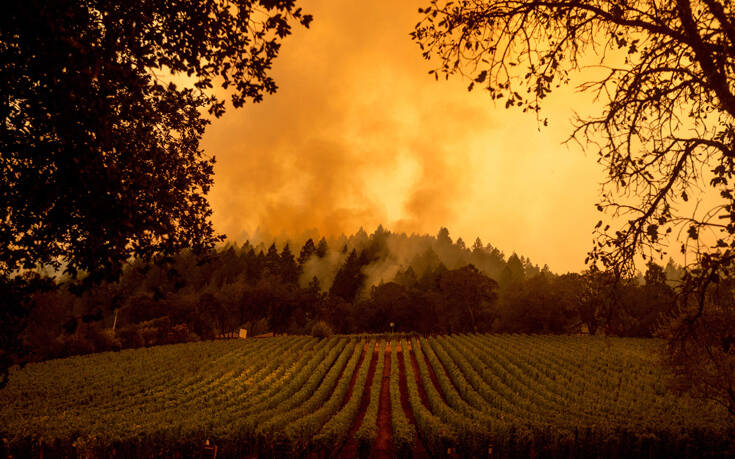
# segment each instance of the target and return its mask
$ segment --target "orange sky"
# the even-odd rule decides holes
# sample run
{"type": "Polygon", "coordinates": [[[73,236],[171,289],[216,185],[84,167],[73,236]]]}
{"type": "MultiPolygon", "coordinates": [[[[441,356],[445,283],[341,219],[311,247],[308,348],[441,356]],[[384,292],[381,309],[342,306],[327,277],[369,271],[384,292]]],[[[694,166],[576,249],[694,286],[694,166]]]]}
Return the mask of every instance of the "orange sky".
{"type": "Polygon", "coordinates": [[[509,254],[515,251],[557,272],[581,270],[592,239],[591,231],[599,216],[594,207],[603,173],[592,150],[586,154],[576,147],[560,145],[570,132],[573,111],[592,114],[600,110],[569,88],[552,96],[544,106],[551,125],[539,131],[534,116],[494,106],[483,91],[466,92],[467,82],[458,78],[437,82],[426,72],[431,68],[408,35],[419,18],[417,8],[425,2],[376,0],[361,3],[309,0],[300,5],[316,18],[309,30],[297,29],[284,45],[272,71],[280,90],[260,104],[230,110],[209,128],[204,140],[205,151],[216,156],[215,185],[210,195],[216,229],[237,240],[244,230],[251,233],[260,225],[275,234],[297,234],[314,227],[322,233],[354,232],[361,226],[371,233],[379,223],[392,230],[435,234],[440,226],[447,226],[453,238],[462,237],[469,245],[478,236],[509,254]]]}

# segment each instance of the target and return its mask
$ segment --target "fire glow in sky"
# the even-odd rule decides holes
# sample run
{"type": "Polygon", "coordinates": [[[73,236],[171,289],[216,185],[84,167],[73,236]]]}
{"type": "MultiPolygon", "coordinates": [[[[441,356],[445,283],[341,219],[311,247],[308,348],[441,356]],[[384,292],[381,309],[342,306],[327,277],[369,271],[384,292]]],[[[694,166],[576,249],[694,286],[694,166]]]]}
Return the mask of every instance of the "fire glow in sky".
{"type": "Polygon", "coordinates": [[[275,234],[295,235],[314,228],[323,234],[352,233],[362,226],[370,232],[380,223],[391,230],[434,234],[443,225],[470,243],[478,236],[507,252],[517,251],[557,271],[580,270],[591,243],[591,231],[598,216],[594,208],[602,174],[592,151],[584,152],[575,145],[561,145],[570,133],[573,112],[596,113],[594,106],[571,87],[558,90],[546,102],[544,115],[551,119],[548,128],[540,127],[534,116],[493,103],[483,91],[467,92],[467,82],[458,78],[437,82],[427,72],[431,67],[408,34],[418,19],[419,2],[391,2],[383,0],[364,4],[341,4],[312,0],[302,6],[316,17],[309,31],[300,28],[286,41],[272,72],[280,89],[261,103],[229,111],[209,128],[204,140],[205,149],[216,156],[215,183],[211,196],[215,228],[236,240],[259,227],[275,234]]]}

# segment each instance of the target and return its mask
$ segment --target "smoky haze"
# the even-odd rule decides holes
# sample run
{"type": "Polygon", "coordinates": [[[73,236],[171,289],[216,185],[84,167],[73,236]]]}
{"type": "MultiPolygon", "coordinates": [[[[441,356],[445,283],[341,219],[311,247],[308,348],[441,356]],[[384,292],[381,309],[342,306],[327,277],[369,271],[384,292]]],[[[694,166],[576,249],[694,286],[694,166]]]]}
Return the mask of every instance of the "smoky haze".
{"type": "MultiPolygon", "coordinates": [[[[314,253],[303,262],[299,283],[304,288],[316,277],[323,291],[328,291],[338,272],[343,267],[352,250],[361,258],[360,272],[363,276],[362,294],[368,294],[369,287],[393,281],[410,268],[418,281],[425,273],[431,273],[441,265],[451,270],[472,264],[491,278],[499,279],[506,264],[507,255],[490,243],[484,243],[478,238],[466,243],[461,237],[454,239],[446,228],[441,228],[436,235],[395,233],[380,226],[369,234],[362,227],[355,234],[324,237],[327,249],[323,254],[314,253]]],[[[276,237],[263,230],[250,235],[243,232],[243,236],[256,252],[267,252],[270,245],[275,244],[277,250],[282,251],[287,244],[297,260],[301,256],[300,252],[309,238],[317,246],[321,237],[315,230],[290,238],[283,235],[276,237]]],[[[519,256],[521,263],[529,276],[539,273],[542,268],[523,256],[519,256]]]]}
{"type": "Polygon", "coordinates": [[[595,220],[594,206],[600,174],[593,159],[560,145],[569,131],[570,96],[563,94],[549,103],[564,107],[553,114],[558,122],[540,134],[534,117],[495,107],[482,92],[467,93],[465,81],[436,82],[426,73],[430,67],[408,35],[418,18],[419,2],[391,2],[384,0],[362,4],[304,1],[302,7],[316,17],[312,27],[286,40],[273,72],[280,89],[262,103],[231,111],[211,125],[203,142],[206,151],[216,156],[215,183],[210,196],[216,229],[239,243],[259,229],[291,239],[313,229],[327,236],[355,233],[360,227],[374,228],[381,224],[396,232],[435,234],[439,227],[448,226],[457,235],[473,241],[475,236],[518,251],[560,270],[581,270],[595,220]]]}

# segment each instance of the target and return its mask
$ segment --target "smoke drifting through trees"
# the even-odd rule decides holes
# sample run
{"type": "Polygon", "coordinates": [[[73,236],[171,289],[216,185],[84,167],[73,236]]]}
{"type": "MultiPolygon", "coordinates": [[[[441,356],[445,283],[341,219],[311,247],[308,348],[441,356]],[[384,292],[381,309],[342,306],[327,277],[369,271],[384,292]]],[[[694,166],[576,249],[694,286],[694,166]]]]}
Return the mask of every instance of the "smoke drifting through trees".
{"type": "Polygon", "coordinates": [[[682,273],[672,262],[664,268],[650,263],[645,275],[615,283],[599,272],[555,274],[514,253],[507,257],[490,244],[485,245],[478,239],[468,246],[461,238],[454,241],[444,227],[435,236],[392,233],[380,227],[370,235],[361,230],[352,235],[326,239],[313,234],[305,241],[264,239],[263,233],[242,244],[229,244],[212,252],[203,259],[186,250],[156,263],[133,262],[118,281],[105,283],[75,296],[73,286],[35,296],[33,310],[23,340],[34,360],[106,350],[212,338],[246,327],[252,334],[266,332],[302,334],[320,333],[387,332],[393,322],[396,331],[415,331],[421,333],[494,332],[547,333],[601,333],[625,336],[653,336],[674,306],[673,286],[682,273]]]}
{"type": "MultiPolygon", "coordinates": [[[[276,237],[284,230],[290,237],[315,227],[324,235],[352,234],[361,226],[370,232],[380,223],[397,232],[435,234],[440,226],[450,225],[454,239],[461,234],[469,247],[477,235],[497,246],[516,250],[561,270],[582,269],[592,227],[598,221],[594,205],[601,176],[594,160],[560,147],[568,132],[562,121],[538,133],[536,124],[519,114],[494,111],[485,98],[466,92],[464,82],[447,83],[456,90],[439,90],[431,77],[425,74],[429,68],[406,35],[416,22],[420,0],[404,2],[381,0],[364,4],[343,4],[338,8],[324,0],[315,0],[303,5],[316,19],[307,32],[296,31],[272,69],[279,84],[278,93],[243,111],[230,111],[207,131],[203,145],[216,155],[215,181],[210,198],[215,229],[242,243],[241,229],[268,228],[276,237]]],[[[575,109],[587,111],[586,102],[575,99],[573,94],[563,94],[564,105],[573,99],[575,109]]],[[[555,112],[559,121],[570,117],[572,111],[555,112]]],[[[297,251],[306,238],[291,245],[297,251]]]]}
{"type": "MultiPolygon", "coordinates": [[[[353,250],[358,254],[366,252],[359,272],[365,277],[359,293],[366,294],[370,287],[391,281],[410,267],[417,278],[436,269],[441,265],[450,270],[472,264],[480,271],[492,278],[498,278],[506,264],[504,253],[490,244],[484,245],[478,237],[469,247],[460,237],[454,242],[446,228],[442,228],[436,236],[399,233],[393,233],[379,226],[373,234],[369,234],[363,229],[349,236],[323,238],[323,242],[327,248],[326,253],[312,253],[303,264],[299,284],[305,288],[316,276],[323,291],[328,291],[333,282],[338,270],[342,267],[353,250]]],[[[287,244],[294,247],[303,246],[310,240],[316,245],[319,240],[314,232],[291,239],[277,238],[259,231],[251,239],[245,233],[246,244],[243,249],[252,246],[256,252],[266,250],[270,244],[275,242],[277,248],[282,248],[287,244]]],[[[521,267],[530,277],[541,272],[542,268],[531,263],[530,259],[520,256],[521,267]]]]}

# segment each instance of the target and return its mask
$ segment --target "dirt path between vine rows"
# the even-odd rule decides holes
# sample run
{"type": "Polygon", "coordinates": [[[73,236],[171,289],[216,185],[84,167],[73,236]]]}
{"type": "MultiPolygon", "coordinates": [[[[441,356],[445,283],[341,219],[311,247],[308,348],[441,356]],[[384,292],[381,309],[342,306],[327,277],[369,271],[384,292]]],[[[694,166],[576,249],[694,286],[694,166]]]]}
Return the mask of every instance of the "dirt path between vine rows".
{"type": "Polygon", "coordinates": [[[428,369],[429,375],[432,382],[436,390],[440,395],[443,402],[446,404],[446,398],[444,393],[440,385],[437,377],[433,367],[426,355],[422,352],[423,357],[425,364],[428,369]]]}
{"type": "MultiPolygon", "coordinates": [[[[440,370],[443,371],[453,388],[455,392],[461,395],[457,386],[453,378],[450,377],[447,368],[441,360],[437,357],[437,362],[439,366],[441,366],[440,370]]],[[[427,365],[430,369],[431,376],[433,381],[434,381],[438,391],[443,394],[442,395],[444,399],[444,395],[442,392],[441,388],[438,387],[438,380],[434,371],[434,370],[425,354],[424,353],[424,357],[427,365]]]]}
{"type": "Polygon", "coordinates": [[[370,399],[370,390],[376,369],[378,357],[378,352],[374,348],[371,353],[371,361],[367,376],[360,406],[354,422],[348,435],[347,440],[339,452],[337,457],[345,459],[352,459],[358,457],[358,445],[354,434],[359,430],[365,415],[370,399]]]}
{"type": "MultiPolygon", "coordinates": [[[[419,389],[419,394],[425,407],[431,411],[431,408],[428,401],[428,397],[421,381],[424,378],[421,378],[419,371],[416,354],[412,351],[410,355],[412,364],[419,389]]],[[[431,380],[437,392],[441,398],[443,403],[446,404],[446,397],[440,387],[434,370],[425,355],[423,355],[428,371],[431,380]]],[[[448,450],[446,456],[455,459],[460,457],[454,450],[451,454],[448,450]]]]}
{"type": "MultiPolygon", "coordinates": [[[[401,404],[408,420],[414,427],[417,434],[416,442],[412,450],[412,454],[413,458],[423,459],[430,457],[420,437],[418,428],[415,421],[415,417],[408,398],[407,373],[403,357],[403,351],[401,351],[398,356],[399,370],[399,386],[401,397],[401,404]]],[[[408,348],[406,352],[411,352],[408,348]]]]}
{"type": "Polygon", "coordinates": [[[376,459],[391,458],[395,456],[392,435],[391,408],[390,394],[389,390],[390,372],[391,363],[390,358],[390,345],[387,345],[385,355],[384,371],[382,377],[382,383],[378,415],[378,431],[376,441],[373,450],[372,457],[376,459]]]}
{"type": "MultiPolygon", "coordinates": [[[[422,381],[415,353],[411,352],[410,354],[412,366],[414,371],[414,374],[418,388],[419,393],[421,400],[425,407],[431,411],[431,408],[428,401],[428,397],[422,381]]],[[[443,400],[444,394],[439,390],[437,382],[433,383],[436,387],[443,400]]],[[[432,382],[436,378],[430,366],[429,367],[429,374],[433,377],[432,382]]]]}
{"type": "Polygon", "coordinates": [[[340,405],[340,410],[347,404],[351,397],[353,393],[355,384],[358,376],[361,365],[366,356],[369,351],[365,349],[366,345],[363,349],[353,372],[348,388],[347,392],[341,406],[340,405]]]}

